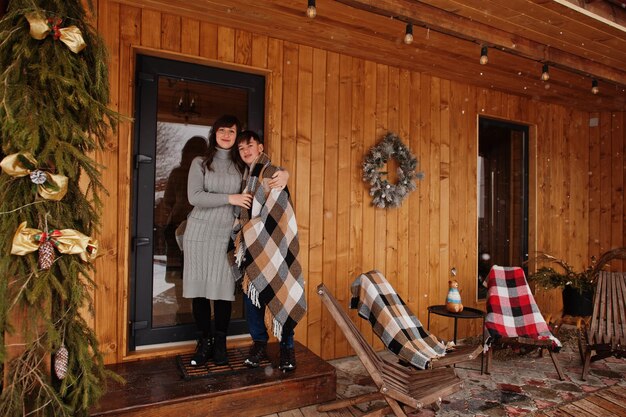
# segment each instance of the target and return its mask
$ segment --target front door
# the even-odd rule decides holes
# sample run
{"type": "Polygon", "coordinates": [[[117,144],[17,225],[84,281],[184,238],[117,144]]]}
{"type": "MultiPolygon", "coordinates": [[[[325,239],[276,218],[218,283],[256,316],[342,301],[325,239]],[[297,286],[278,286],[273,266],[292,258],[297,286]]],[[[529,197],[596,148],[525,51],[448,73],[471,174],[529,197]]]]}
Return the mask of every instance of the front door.
{"type": "Polygon", "coordinates": [[[524,262],[528,259],[528,233],[529,191],[528,186],[529,158],[528,151],[529,147],[528,126],[480,117],[479,122],[478,192],[478,299],[484,299],[487,295],[487,277],[492,265],[509,266],[521,266],[525,268],[524,262]]]}
{"type": "MultiPolygon", "coordinates": [[[[132,235],[130,314],[130,350],[143,346],[195,339],[195,329],[191,309],[191,300],[182,297],[184,261],[176,238],[180,239],[180,225],[192,208],[186,198],[187,175],[190,162],[196,156],[204,154],[210,128],[214,120],[223,114],[233,114],[241,120],[245,128],[263,134],[265,80],[263,76],[152,57],[139,55],[137,59],[137,81],[134,159],[132,235]]],[[[237,294],[229,333],[238,334],[247,332],[243,311],[242,294],[237,294]]]]}

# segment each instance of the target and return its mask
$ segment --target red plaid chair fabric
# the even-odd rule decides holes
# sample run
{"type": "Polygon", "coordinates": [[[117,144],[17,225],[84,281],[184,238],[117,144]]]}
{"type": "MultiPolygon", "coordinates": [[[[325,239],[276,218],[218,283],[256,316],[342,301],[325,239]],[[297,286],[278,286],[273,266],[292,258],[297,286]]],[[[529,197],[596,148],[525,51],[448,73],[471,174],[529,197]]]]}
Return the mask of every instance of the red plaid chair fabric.
{"type": "Polygon", "coordinates": [[[487,314],[485,322],[485,327],[488,334],[485,344],[487,351],[487,374],[491,361],[491,345],[515,346],[513,345],[548,349],[560,379],[565,379],[555,354],[562,346],[560,342],[550,331],[536,303],[525,276],[523,269],[518,267],[509,267],[493,266],[488,276],[487,314]]]}
{"type": "Polygon", "coordinates": [[[493,266],[488,276],[487,314],[485,324],[490,337],[497,339],[503,337],[525,337],[533,339],[552,339],[554,351],[562,347],[560,341],[552,335],[536,303],[525,276],[523,269],[518,267],[507,267],[493,266]]]}

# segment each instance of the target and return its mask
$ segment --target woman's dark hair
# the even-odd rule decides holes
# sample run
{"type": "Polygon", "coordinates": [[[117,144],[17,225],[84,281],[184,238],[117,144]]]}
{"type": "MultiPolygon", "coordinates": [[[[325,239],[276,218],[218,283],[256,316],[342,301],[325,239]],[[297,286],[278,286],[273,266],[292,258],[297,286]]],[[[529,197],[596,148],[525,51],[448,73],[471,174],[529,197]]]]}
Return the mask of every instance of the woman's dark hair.
{"type": "Polygon", "coordinates": [[[238,150],[238,145],[243,142],[247,143],[252,140],[255,140],[258,144],[263,144],[263,141],[257,133],[251,130],[245,130],[238,134],[233,149],[237,151],[237,156],[236,160],[233,156],[233,160],[240,170],[243,173],[247,167],[247,164],[242,160],[238,150]]]}
{"type": "MultiPolygon", "coordinates": [[[[216,131],[220,128],[226,127],[229,128],[235,124],[237,134],[241,129],[241,123],[237,117],[232,115],[223,115],[214,122],[211,129],[209,137],[209,142],[204,163],[208,170],[212,170],[211,166],[214,156],[217,151],[216,131]]],[[[239,168],[240,157],[236,146],[233,145],[230,150],[231,158],[237,167],[239,168]]]]}

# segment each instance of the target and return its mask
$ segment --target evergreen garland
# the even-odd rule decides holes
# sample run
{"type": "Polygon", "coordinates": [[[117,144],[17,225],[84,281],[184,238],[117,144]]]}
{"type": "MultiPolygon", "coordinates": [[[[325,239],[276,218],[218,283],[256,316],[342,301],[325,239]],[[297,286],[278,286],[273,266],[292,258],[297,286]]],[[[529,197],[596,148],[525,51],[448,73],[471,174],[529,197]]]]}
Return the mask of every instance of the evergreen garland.
{"type": "Polygon", "coordinates": [[[36,185],[27,179],[0,174],[0,342],[0,365],[6,376],[0,399],[0,416],[14,416],[28,414],[46,416],[84,416],[102,394],[106,377],[113,376],[106,371],[95,334],[82,315],[86,311],[92,312],[93,266],[74,255],[58,255],[49,270],[39,269],[36,252],[22,256],[10,255],[13,237],[18,226],[26,220],[29,227],[40,229],[73,229],[91,237],[98,225],[103,190],[99,173],[101,167],[88,155],[101,148],[110,127],[114,127],[117,115],[106,106],[109,100],[106,53],[103,42],[87,22],[85,10],[80,0],[10,0],[7,12],[0,21],[0,138],[3,156],[20,152],[30,152],[38,162],[39,169],[68,176],[68,193],[59,201],[46,200],[37,195],[36,185]],[[52,35],[36,41],[30,34],[26,15],[34,12],[45,18],[62,18],[61,27],[78,26],[87,47],[76,54],[52,35]],[[17,347],[18,355],[11,354],[5,341],[6,333],[19,335],[25,345],[17,347]],[[50,363],[50,357],[58,352],[61,363],[50,363]],[[23,319],[17,324],[11,320],[19,315],[23,319]],[[51,374],[51,364],[57,371],[58,376],[51,374]]]}
{"type": "Polygon", "coordinates": [[[370,194],[372,197],[372,204],[378,208],[399,207],[404,199],[408,194],[416,189],[415,179],[421,179],[425,176],[422,172],[416,173],[417,164],[417,160],[410,151],[402,142],[400,138],[394,133],[388,132],[381,142],[375,146],[371,148],[363,163],[363,180],[370,184],[370,194]],[[386,178],[387,172],[381,170],[390,158],[395,158],[398,163],[397,176],[397,181],[394,185],[386,178]]]}

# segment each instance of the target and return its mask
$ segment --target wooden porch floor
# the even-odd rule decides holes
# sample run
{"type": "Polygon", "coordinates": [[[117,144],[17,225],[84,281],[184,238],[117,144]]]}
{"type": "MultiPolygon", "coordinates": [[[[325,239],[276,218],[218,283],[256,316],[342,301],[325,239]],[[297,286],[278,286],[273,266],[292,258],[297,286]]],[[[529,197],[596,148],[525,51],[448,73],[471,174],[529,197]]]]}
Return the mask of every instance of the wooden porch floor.
{"type": "MultiPolygon", "coordinates": [[[[111,386],[108,393],[93,411],[92,416],[153,416],[184,417],[188,416],[269,417],[360,417],[378,407],[375,403],[324,413],[316,412],[317,405],[338,397],[345,398],[373,390],[374,385],[356,356],[325,362],[302,345],[296,344],[298,367],[295,372],[285,374],[271,367],[252,369],[243,368],[236,372],[187,381],[183,379],[174,358],[169,358],[116,365],[110,368],[127,379],[126,386],[111,386]]],[[[570,417],[626,417],[626,361],[610,358],[593,363],[587,382],[580,379],[582,368],[579,356],[571,341],[567,341],[559,355],[566,377],[566,381],[559,381],[548,356],[540,357],[535,355],[495,357],[491,375],[480,374],[480,358],[456,370],[465,385],[462,390],[445,399],[440,411],[426,409],[409,417],[507,416],[570,417]]],[[[278,345],[270,345],[270,358],[276,363],[278,345]]],[[[243,347],[234,349],[248,350],[243,347]]]]}
{"type": "Polygon", "coordinates": [[[335,399],[336,393],[336,369],[300,344],[296,343],[297,370],[283,374],[277,367],[278,343],[268,345],[268,352],[273,365],[251,369],[240,366],[242,351],[247,352],[247,347],[229,349],[229,358],[237,371],[215,372],[204,378],[184,379],[175,357],[124,363],[108,367],[126,380],[126,384],[110,383],[109,389],[96,408],[92,410],[91,416],[153,417],[157,416],[196,417],[220,417],[257,416],[301,408],[335,399]]]}
{"type": "Polygon", "coordinates": [[[626,417],[626,387],[620,386],[616,386],[610,388],[604,389],[592,394],[585,398],[567,404],[554,409],[538,412],[532,415],[539,417],[604,417],[613,416],[626,417]]]}
{"type": "MultiPolygon", "coordinates": [[[[552,409],[528,414],[520,414],[539,417],[626,417],[626,387],[620,386],[616,386],[603,389],[584,398],[552,409]]],[[[263,417],[359,417],[363,416],[364,412],[353,407],[339,411],[328,413],[320,413],[316,411],[316,405],[306,407],[268,415],[263,417]]],[[[420,413],[410,414],[409,417],[425,417],[435,415],[431,410],[425,410],[420,413]]],[[[463,414],[456,414],[459,416],[465,415],[463,414]]]]}

